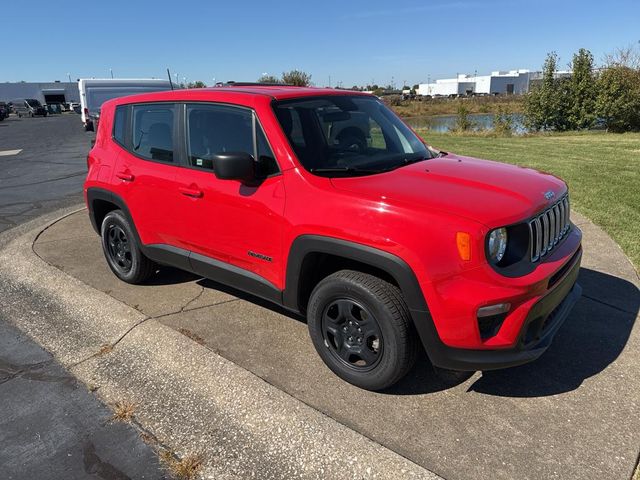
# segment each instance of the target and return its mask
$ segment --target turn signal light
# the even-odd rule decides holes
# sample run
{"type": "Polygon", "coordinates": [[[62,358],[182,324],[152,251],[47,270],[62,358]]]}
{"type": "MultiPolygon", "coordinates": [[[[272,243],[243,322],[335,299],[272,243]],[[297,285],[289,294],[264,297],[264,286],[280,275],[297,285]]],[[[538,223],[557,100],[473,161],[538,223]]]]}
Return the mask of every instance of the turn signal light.
{"type": "Polygon", "coordinates": [[[457,247],[460,258],[464,261],[471,261],[471,239],[469,233],[465,232],[456,232],[456,239],[457,247]]]}

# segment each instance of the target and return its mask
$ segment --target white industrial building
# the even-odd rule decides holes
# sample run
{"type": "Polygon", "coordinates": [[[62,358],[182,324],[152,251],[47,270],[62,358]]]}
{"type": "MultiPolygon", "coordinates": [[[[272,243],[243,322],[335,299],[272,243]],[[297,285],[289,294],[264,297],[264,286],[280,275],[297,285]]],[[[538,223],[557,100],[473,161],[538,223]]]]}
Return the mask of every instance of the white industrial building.
{"type": "Polygon", "coordinates": [[[439,79],[432,83],[419,84],[418,95],[443,96],[480,94],[523,94],[529,92],[530,78],[532,73],[528,70],[521,69],[509,71],[495,71],[488,75],[471,75],[459,74],[456,78],[448,79],[439,79]]]}

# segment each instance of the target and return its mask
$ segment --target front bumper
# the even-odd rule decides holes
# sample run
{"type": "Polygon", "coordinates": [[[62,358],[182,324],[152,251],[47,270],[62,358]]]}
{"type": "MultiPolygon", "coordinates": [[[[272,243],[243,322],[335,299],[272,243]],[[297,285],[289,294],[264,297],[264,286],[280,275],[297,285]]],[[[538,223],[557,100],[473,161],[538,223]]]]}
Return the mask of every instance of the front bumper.
{"type": "Polygon", "coordinates": [[[429,312],[417,311],[412,310],[415,325],[431,361],[435,366],[446,369],[467,371],[501,369],[531,362],[541,356],[550,345],[555,335],[570,313],[573,307],[583,291],[577,281],[583,251],[579,247],[567,263],[552,276],[553,286],[530,306],[517,332],[514,332],[514,340],[508,347],[479,349],[450,346],[443,343],[438,334],[429,312]]]}

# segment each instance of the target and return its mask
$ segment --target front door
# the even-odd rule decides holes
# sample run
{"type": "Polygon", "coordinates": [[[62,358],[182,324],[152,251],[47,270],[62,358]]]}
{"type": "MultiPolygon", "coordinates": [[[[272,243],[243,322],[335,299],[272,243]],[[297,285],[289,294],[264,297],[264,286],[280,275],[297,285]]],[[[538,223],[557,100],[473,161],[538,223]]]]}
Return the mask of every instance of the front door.
{"type": "Polygon", "coordinates": [[[181,171],[178,180],[181,195],[182,229],[185,233],[183,240],[184,248],[259,276],[278,288],[282,288],[281,277],[283,262],[281,249],[282,239],[282,220],[285,200],[283,178],[279,173],[277,164],[260,126],[251,109],[233,106],[201,103],[185,105],[185,133],[188,167],[181,171]],[[239,181],[218,179],[213,172],[212,155],[223,152],[248,152],[258,158],[263,180],[255,185],[248,186],[239,181]]]}

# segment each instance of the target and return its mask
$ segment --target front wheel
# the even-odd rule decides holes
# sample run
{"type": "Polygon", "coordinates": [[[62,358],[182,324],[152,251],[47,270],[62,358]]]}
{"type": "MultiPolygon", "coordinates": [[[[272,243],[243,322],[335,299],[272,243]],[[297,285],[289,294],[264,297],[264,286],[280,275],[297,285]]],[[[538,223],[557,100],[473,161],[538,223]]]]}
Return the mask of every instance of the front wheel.
{"type": "Polygon", "coordinates": [[[343,270],[326,277],[315,288],[311,295],[307,314],[309,332],[315,348],[327,366],[337,375],[348,382],[364,389],[376,391],[389,387],[402,378],[411,368],[415,362],[418,346],[410,315],[401,293],[397,287],[377,277],[355,271],[343,270]]]}
{"type": "Polygon", "coordinates": [[[142,283],[154,273],[156,267],[153,261],[144,256],[137,243],[132,227],[121,210],[115,210],[108,213],[103,220],[101,228],[101,238],[104,255],[110,268],[116,276],[127,283],[136,284],[142,283]]]}

